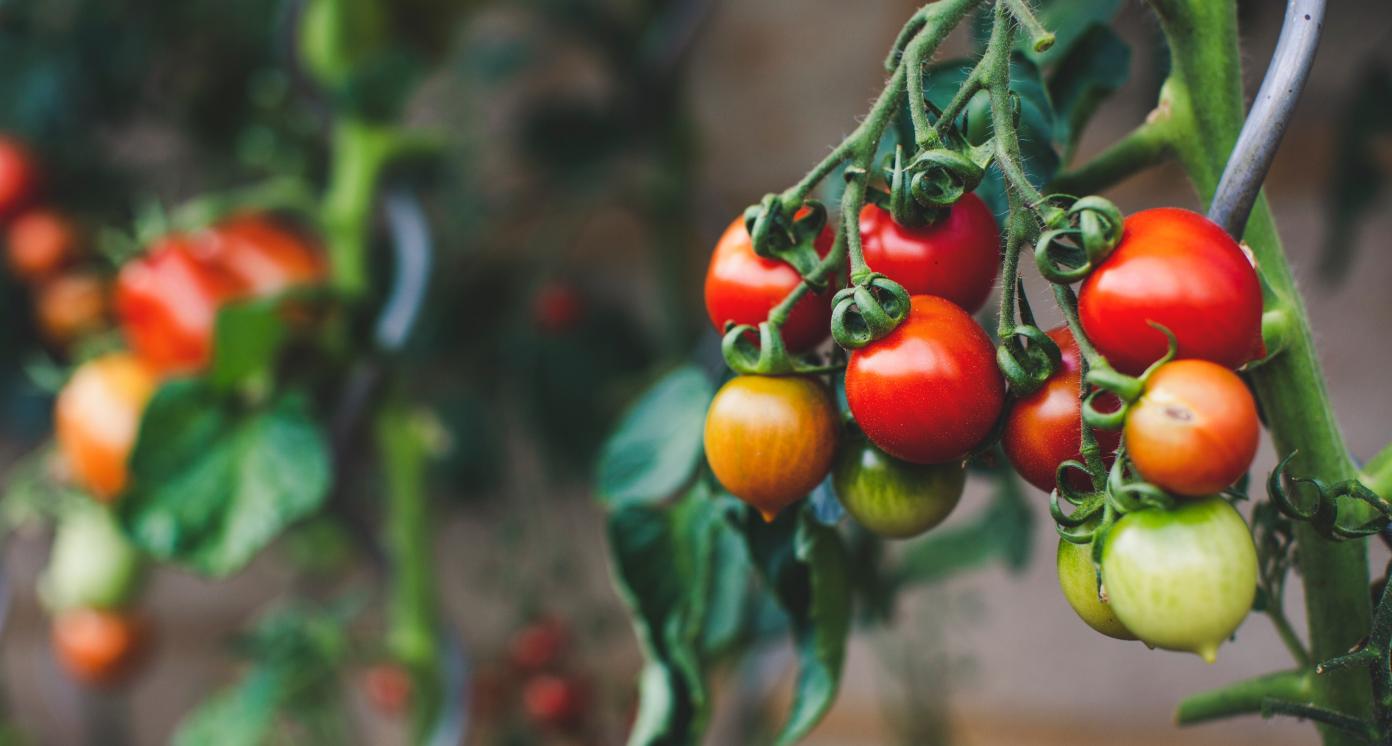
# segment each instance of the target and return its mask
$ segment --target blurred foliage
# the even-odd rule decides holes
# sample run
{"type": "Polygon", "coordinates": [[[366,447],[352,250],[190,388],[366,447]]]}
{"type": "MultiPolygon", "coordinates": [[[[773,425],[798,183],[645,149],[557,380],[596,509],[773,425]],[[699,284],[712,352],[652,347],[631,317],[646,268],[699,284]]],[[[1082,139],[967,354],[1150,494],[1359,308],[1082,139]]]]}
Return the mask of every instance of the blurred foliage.
{"type": "Polygon", "coordinates": [[[1319,269],[1323,280],[1334,282],[1344,278],[1353,262],[1359,226],[1380,203],[1387,193],[1387,184],[1392,175],[1392,65],[1372,58],[1364,63],[1350,90],[1338,116],[1332,167],[1326,202],[1326,229],[1319,269]]]}

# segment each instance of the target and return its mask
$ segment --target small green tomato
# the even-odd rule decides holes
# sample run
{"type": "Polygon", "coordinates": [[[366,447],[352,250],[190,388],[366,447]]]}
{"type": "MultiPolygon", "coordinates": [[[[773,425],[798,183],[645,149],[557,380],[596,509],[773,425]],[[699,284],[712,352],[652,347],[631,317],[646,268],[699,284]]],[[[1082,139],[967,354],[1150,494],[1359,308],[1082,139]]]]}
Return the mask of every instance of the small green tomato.
{"type": "Polygon", "coordinates": [[[1086,624],[1101,634],[1120,640],[1134,640],[1138,639],[1117,618],[1109,602],[1101,598],[1097,581],[1097,573],[1092,560],[1092,544],[1076,544],[1060,539],[1056,560],[1059,583],[1064,596],[1071,607],[1086,624]]]}
{"type": "Polygon", "coordinates": [[[892,457],[862,437],[847,440],[839,454],[833,473],[833,481],[837,495],[846,511],[867,530],[887,538],[906,538],[920,534],[942,522],[959,502],[965,485],[965,470],[961,462],[926,465],[912,464],[892,457]]]}

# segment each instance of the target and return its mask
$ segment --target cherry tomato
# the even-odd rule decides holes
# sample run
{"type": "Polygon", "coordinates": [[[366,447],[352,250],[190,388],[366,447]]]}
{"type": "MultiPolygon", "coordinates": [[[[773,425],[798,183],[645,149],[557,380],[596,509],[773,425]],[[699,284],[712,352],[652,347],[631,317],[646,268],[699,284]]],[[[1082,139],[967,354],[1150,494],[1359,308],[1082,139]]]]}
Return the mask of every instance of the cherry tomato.
{"type": "Polygon", "coordinates": [[[1257,555],[1248,527],[1236,510],[1221,498],[1213,497],[1182,504],[1172,510],[1151,509],[1127,514],[1118,521],[1107,538],[1102,557],[1103,582],[1111,607],[1124,626],[1147,644],[1170,650],[1194,652],[1212,663],[1219,645],[1231,636],[1249,612],[1256,594],[1257,555]]]}
{"type": "Polygon", "coordinates": [[[1092,544],[1079,545],[1060,539],[1056,559],[1056,564],[1060,587],[1067,602],[1077,615],[1090,627],[1101,634],[1120,640],[1133,640],[1137,639],[1116,617],[1108,601],[1100,597],[1096,570],[1092,560],[1092,544]]]}
{"type": "Polygon", "coordinates": [[[1238,480],[1249,469],[1259,445],[1260,427],[1255,401],[1240,377],[1222,366],[1202,360],[1178,360],[1163,365],[1152,374],[1139,401],[1128,412],[1124,429],[1129,457],[1143,479],[1177,495],[1196,497],[1217,493],[1238,480]]]}
{"type": "Polygon", "coordinates": [[[193,372],[205,366],[210,358],[216,313],[222,304],[242,293],[242,287],[236,280],[210,261],[206,252],[188,237],[173,235],[158,242],[145,255],[126,264],[118,276],[115,301],[116,311],[126,338],[133,350],[157,371],[168,373],[193,372]]]}
{"type": "Polygon", "coordinates": [[[932,295],[950,300],[969,312],[975,312],[983,306],[995,283],[1000,264],[1000,235],[994,216],[978,196],[968,193],[952,206],[940,221],[928,226],[912,228],[897,225],[889,212],[875,205],[866,205],[861,214],[860,221],[864,257],[868,266],[903,285],[911,295],[932,295]]]}
{"type": "Polygon", "coordinates": [[[320,282],[327,276],[327,266],[322,248],[305,237],[263,215],[245,214],[218,223],[200,238],[209,245],[202,249],[209,261],[215,264],[240,287],[240,292],[256,296],[269,296],[293,287],[320,282]]]}
{"type": "Polygon", "coordinates": [[[892,456],[915,463],[943,463],[963,458],[990,433],[1004,405],[1005,385],[995,359],[995,349],[986,333],[964,310],[949,301],[932,296],[914,296],[908,318],[889,335],[851,353],[846,372],[846,394],[852,414],[869,439],[892,456]]]}
{"type": "Polygon", "coordinates": [[[561,620],[549,617],[544,617],[533,622],[514,634],[509,643],[509,657],[515,667],[525,671],[539,671],[554,667],[564,655],[569,642],[569,634],[565,624],[561,620]]]}
{"type": "Polygon", "coordinates": [[[75,272],[58,276],[43,283],[38,289],[34,298],[36,315],[43,336],[52,343],[62,345],[69,343],[85,335],[101,330],[106,325],[107,301],[107,283],[97,275],[81,272],[75,272]]]}
{"type": "Polygon", "coordinates": [[[37,282],[56,273],[72,260],[77,252],[79,238],[76,228],[70,219],[54,211],[46,209],[34,209],[21,213],[6,229],[7,258],[10,269],[15,276],[27,282],[37,282]]]}
{"type": "Polygon", "coordinates": [[[111,502],[125,489],[128,476],[127,461],[134,446],[145,405],[154,392],[156,384],[153,374],[142,362],[125,353],[112,353],[87,362],[80,366],[58,395],[55,404],[55,436],[59,450],[72,471],[74,480],[103,502],[111,502]]]}
{"type": "Polygon", "coordinates": [[[723,385],[709,406],[704,433],[705,452],[712,471],[726,490],[758,509],[769,522],[779,511],[807,495],[829,473],[836,450],[838,420],[835,407],[826,389],[816,380],[798,377],[738,376],[723,385]]]}
{"type": "Polygon", "coordinates": [[[888,455],[864,438],[857,438],[841,447],[833,474],[836,493],[843,507],[862,526],[875,534],[889,538],[906,538],[920,534],[941,523],[953,510],[962,496],[966,477],[964,465],[956,462],[924,465],[905,462],[888,455]]]}
{"type": "Polygon", "coordinates": [[[551,674],[540,674],[529,679],[523,688],[523,702],[526,713],[535,723],[544,727],[562,729],[576,725],[584,715],[588,697],[584,686],[572,678],[551,674]]]}
{"type": "Polygon", "coordinates": [[[143,576],[143,563],[140,554],[119,529],[109,511],[94,506],[64,512],[57,527],[48,564],[38,582],[38,593],[46,608],[55,613],[75,608],[117,609],[129,602],[139,589],[143,576]]]}
{"type": "Polygon", "coordinates": [[[0,219],[6,219],[16,214],[29,204],[38,191],[37,186],[39,171],[27,146],[11,137],[0,135],[0,219]]]}
{"type": "MultiPolygon", "coordinates": [[[[1018,473],[1029,483],[1046,492],[1055,489],[1058,465],[1067,460],[1081,460],[1081,354],[1068,327],[1058,327],[1048,332],[1049,337],[1058,345],[1061,353],[1061,364],[1041,388],[1013,403],[1007,415],[1002,436],[1002,445],[1007,457],[1018,473]]],[[[1120,432],[1093,429],[1105,459],[1109,465],[1120,440],[1120,432]]],[[[1090,482],[1082,472],[1069,471],[1069,487],[1082,492],[1091,488],[1090,482]]],[[[1121,404],[1114,396],[1105,395],[1096,401],[1099,410],[1112,411],[1121,404]]]]}
{"type": "Polygon", "coordinates": [[[380,663],[367,668],[361,675],[361,686],[368,700],[377,711],[385,716],[393,718],[402,716],[409,706],[412,688],[412,681],[409,673],[403,666],[393,663],[380,663]]]}
{"type": "MultiPolygon", "coordinates": [[[[758,325],[802,281],[797,271],[782,261],[760,257],[756,253],[742,217],[732,222],[715,247],[705,280],[705,301],[709,317],[716,330],[723,332],[726,323],[758,325]]],[[[815,347],[829,336],[831,310],[829,292],[821,294],[807,294],[794,305],[782,330],[784,341],[790,351],[801,352],[815,347]]],[[[818,254],[826,255],[833,241],[830,230],[824,230],[815,243],[818,254]]]]}
{"type": "Polygon", "coordinates": [[[539,330],[546,334],[561,335],[574,330],[584,316],[584,300],[573,286],[563,281],[552,281],[541,287],[533,298],[532,313],[534,322],[539,330]]]}
{"type": "Polygon", "coordinates": [[[1079,313],[1084,330],[1100,352],[1117,370],[1135,375],[1166,354],[1169,342],[1163,333],[1149,325],[1149,321],[1165,326],[1177,339],[1177,358],[1204,359],[1235,369],[1255,357],[1261,345],[1262,296],[1256,271],[1237,243],[1217,225],[1197,213],[1175,208],[1158,208],[1135,213],[1126,219],[1121,242],[1084,282],[1079,293],[1079,313]]]}
{"type": "Polygon", "coordinates": [[[126,613],[91,609],[76,609],[61,613],[54,620],[52,627],[52,642],[59,662],[72,677],[83,683],[91,685],[113,685],[129,672],[140,656],[146,637],[144,625],[137,617],[126,613]]]}

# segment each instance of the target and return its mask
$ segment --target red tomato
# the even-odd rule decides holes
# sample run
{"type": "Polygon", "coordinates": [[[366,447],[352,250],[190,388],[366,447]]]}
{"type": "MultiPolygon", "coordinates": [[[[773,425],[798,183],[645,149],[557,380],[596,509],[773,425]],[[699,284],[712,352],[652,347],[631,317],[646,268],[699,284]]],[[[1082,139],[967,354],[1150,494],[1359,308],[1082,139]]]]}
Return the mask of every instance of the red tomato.
{"type": "Polygon", "coordinates": [[[144,407],[155,391],[156,380],[147,367],[133,356],[123,353],[112,353],[83,363],[56,397],[55,405],[55,436],[59,451],[72,471],[75,481],[92,492],[99,501],[110,502],[124,490],[128,477],[127,462],[135,443],[144,407]]]}
{"type": "Polygon", "coordinates": [[[25,207],[37,193],[38,169],[27,147],[13,138],[0,135],[0,219],[11,217],[25,207]]]}
{"type": "Polygon", "coordinates": [[[889,454],[913,463],[942,463],[960,459],[990,433],[1004,405],[1005,383],[996,363],[995,349],[985,331],[961,308],[940,297],[913,296],[908,318],[891,334],[851,353],[846,372],[846,393],[851,412],[867,437],[889,454]]]}
{"type": "Polygon", "coordinates": [[[525,671],[539,671],[553,667],[565,653],[569,640],[569,634],[564,621],[550,617],[543,617],[521,629],[509,641],[509,656],[513,664],[518,668],[525,671]]]}
{"type": "Polygon", "coordinates": [[[36,209],[24,212],[12,222],[6,232],[7,260],[13,274],[26,282],[36,282],[54,274],[70,261],[76,253],[78,238],[77,231],[70,220],[57,212],[45,209],[36,209]]]}
{"type": "Polygon", "coordinates": [[[146,636],[144,626],[139,619],[127,613],[84,609],[65,611],[53,620],[52,643],[60,664],[74,678],[83,683],[95,685],[109,685],[117,683],[138,659],[146,636]]]}
{"type": "Polygon", "coordinates": [[[1162,365],[1149,379],[1142,395],[1128,413],[1124,430],[1128,453],[1141,477],[1168,491],[1183,496],[1200,497],[1219,492],[1238,480],[1250,467],[1259,445],[1260,425],[1254,399],[1239,375],[1219,365],[1201,360],[1179,360],[1162,365]]]}
{"type": "MultiPolygon", "coordinates": [[[[1026,481],[1047,493],[1056,487],[1056,474],[1059,464],[1067,460],[1081,460],[1080,350],[1066,325],[1047,332],[1061,350],[1061,364],[1043,387],[1013,404],[1007,416],[1002,437],[1002,446],[1012,465],[1026,481]]],[[[1109,464],[1120,441],[1120,433],[1115,431],[1093,430],[1109,464]]],[[[1080,472],[1070,471],[1068,485],[1079,491],[1091,489],[1090,481],[1080,472]]],[[[1099,409],[1110,412],[1120,405],[1115,396],[1105,395],[1098,403],[1099,409]]]]}
{"type": "Polygon", "coordinates": [[[210,261],[206,252],[188,237],[173,234],[156,243],[145,255],[130,262],[121,271],[117,280],[115,308],[127,341],[138,355],[160,372],[181,373],[197,371],[207,364],[211,355],[212,338],[217,311],[224,302],[241,294],[243,288],[236,280],[210,261]]]}
{"type": "Polygon", "coordinates": [[[982,307],[995,283],[1000,264],[1000,234],[994,217],[981,198],[969,193],[952,206],[940,221],[926,227],[910,228],[897,224],[889,212],[875,205],[865,205],[860,220],[864,257],[870,269],[881,273],[901,284],[912,295],[932,295],[950,300],[971,313],[982,307]]]}
{"type": "Polygon", "coordinates": [[[374,708],[383,715],[392,718],[399,717],[405,713],[410,702],[412,683],[409,672],[400,664],[390,663],[380,663],[367,668],[361,675],[361,685],[365,695],[374,708]]]}
{"type": "MultiPolygon", "coordinates": [[[[715,247],[705,280],[704,295],[709,318],[717,331],[723,331],[726,323],[758,325],[801,281],[799,274],[785,262],[761,257],[755,253],[752,241],[742,217],[732,222],[715,247]]],[[[782,329],[784,341],[790,351],[801,352],[813,348],[828,337],[831,312],[829,291],[823,294],[806,294],[792,309],[782,329]]],[[[816,242],[816,251],[823,256],[830,250],[833,240],[830,230],[823,230],[816,242]]]]}
{"type": "Polygon", "coordinates": [[[1258,277],[1249,259],[1236,242],[1218,226],[1197,213],[1175,208],[1158,208],[1135,213],[1126,219],[1120,244],[1085,280],[1079,292],[1079,311],[1083,328],[1098,350],[1118,371],[1137,375],[1167,352],[1167,338],[1147,322],[1159,323],[1173,332],[1178,342],[1177,357],[1207,360],[1236,369],[1257,355],[1261,342],[1262,299],[1258,277]]]}
{"type": "Polygon", "coordinates": [[[535,722],[541,726],[560,729],[574,726],[583,717],[588,697],[584,687],[573,678],[543,673],[528,680],[523,691],[523,702],[526,713],[535,722]]]}
{"type": "Polygon", "coordinates": [[[49,279],[39,286],[34,297],[36,317],[44,337],[54,344],[62,345],[73,341],[82,336],[102,329],[106,321],[107,287],[103,278],[84,272],[72,272],[49,279]]]}
{"type": "Polygon", "coordinates": [[[241,287],[242,291],[254,296],[273,295],[294,286],[317,283],[326,277],[327,267],[322,248],[298,233],[262,215],[246,214],[223,221],[209,230],[203,240],[207,242],[206,255],[241,287]]]}
{"type": "Polygon", "coordinates": [[[539,330],[546,334],[559,335],[572,331],[582,320],[584,313],[584,300],[573,286],[563,281],[551,281],[540,288],[533,299],[533,320],[539,330]]]}

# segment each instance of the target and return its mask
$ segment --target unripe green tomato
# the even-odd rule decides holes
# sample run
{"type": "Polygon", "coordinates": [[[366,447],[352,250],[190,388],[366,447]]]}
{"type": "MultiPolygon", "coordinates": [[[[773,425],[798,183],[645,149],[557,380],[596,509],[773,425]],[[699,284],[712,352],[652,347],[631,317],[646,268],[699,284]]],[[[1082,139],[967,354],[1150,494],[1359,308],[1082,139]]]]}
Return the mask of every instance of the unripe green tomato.
{"type": "Polygon", "coordinates": [[[849,440],[840,451],[833,473],[833,481],[838,498],[847,512],[867,530],[887,538],[906,538],[920,534],[942,522],[960,501],[965,483],[965,468],[961,462],[924,465],[910,463],[892,457],[861,436],[849,440]]]}
{"type": "Polygon", "coordinates": [[[143,574],[143,561],[137,549],[128,542],[107,510],[93,507],[73,511],[65,515],[58,525],[48,565],[39,580],[38,591],[41,601],[53,613],[75,608],[118,609],[125,605],[139,589],[143,574]]]}
{"type": "Polygon", "coordinates": [[[1066,600],[1078,616],[1090,627],[1101,634],[1120,640],[1134,640],[1138,639],[1117,618],[1110,604],[1100,597],[1097,579],[1097,573],[1092,561],[1092,543],[1078,545],[1061,539],[1058,546],[1056,562],[1060,586],[1066,600]]]}
{"type": "Polygon", "coordinates": [[[1128,514],[1118,521],[1107,538],[1102,557],[1103,584],[1112,609],[1122,624],[1146,644],[1170,650],[1193,652],[1212,663],[1219,645],[1231,636],[1249,612],[1255,596],[1257,580],[1257,553],[1248,527],[1238,512],[1222,498],[1210,497],[1169,510],[1153,509],[1128,514]]]}

